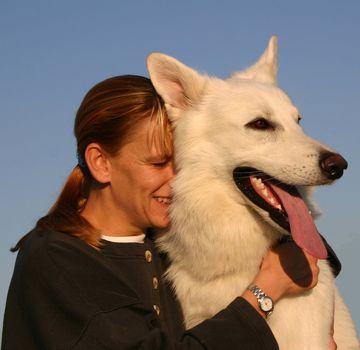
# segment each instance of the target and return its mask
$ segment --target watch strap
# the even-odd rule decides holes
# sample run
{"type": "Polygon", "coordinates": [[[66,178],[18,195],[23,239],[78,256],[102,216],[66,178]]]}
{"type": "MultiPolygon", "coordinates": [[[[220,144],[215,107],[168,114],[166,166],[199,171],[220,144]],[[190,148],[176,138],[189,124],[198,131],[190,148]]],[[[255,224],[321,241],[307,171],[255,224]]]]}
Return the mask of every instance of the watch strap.
{"type": "Polygon", "coordinates": [[[264,312],[266,317],[267,317],[272,313],[274,308],[273,306],[273,302],[272,298],[265,293],[261,288],[255,285],[250,285],[247,289],[254,294],[254,295],[257,299],[259,306],[262,312],[264,312]],[[269,310],[265,310],[262,305],[262,303],[266,297],[268,299],[271,301],[272,308],[269,310]]]}

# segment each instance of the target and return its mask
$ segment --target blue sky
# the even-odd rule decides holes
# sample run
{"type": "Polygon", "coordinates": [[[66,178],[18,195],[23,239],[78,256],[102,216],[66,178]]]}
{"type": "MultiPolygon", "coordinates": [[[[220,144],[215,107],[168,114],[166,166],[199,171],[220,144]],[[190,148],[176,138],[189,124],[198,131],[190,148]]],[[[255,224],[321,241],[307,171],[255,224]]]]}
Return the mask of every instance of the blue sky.
{"type": "Polygon", "coordinates": [[[359,109],[360,93],[360,2],[356,0],[341,1],[337,0],[270,1],[214,0],[111,0],[97,1],[89,0],[63,1],[41,0],[1,0],[0,5],[0,146],[2,151],[0,191],[0,217],[3,229],[0,235],[0,314],[2,315],[15,257],[8,250],[23,234],[30,230],[40,216],[44,215],[56,197],[68,174],[76,162],[75,146],[72,130],[75,112],[84,94],[93,84],[110,76],[129,73],[147,75],[145,63],[147,55],[153,51],[160,51],[176,57],[189,65],[209,74],[224,77],[253,63],[265,48],[271,35],[275,34],[279,36],[280,56],[279,83],[289,94],[302,112],[302,125],[309,134],[338,150],[349,161],[349,168],[342,179],[333,186],[321,188],[316,192],[316,198],[324,213],[318,221],[318,227],[332,245],[343,263],[343,270],[337,282],[359,330],[360,326],[360,286],[358,279],[360,236],[357,222],[360,216],[358,180],[360,173],[359,109]]]}

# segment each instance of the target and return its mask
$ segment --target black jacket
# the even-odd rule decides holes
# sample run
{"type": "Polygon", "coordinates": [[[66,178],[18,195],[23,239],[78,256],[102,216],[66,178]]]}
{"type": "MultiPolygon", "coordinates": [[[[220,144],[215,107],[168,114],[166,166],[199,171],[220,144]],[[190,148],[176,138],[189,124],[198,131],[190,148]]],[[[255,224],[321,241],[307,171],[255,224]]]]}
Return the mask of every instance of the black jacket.
{"type": "Polygon", "coordinates": [[[105,349],[114,350],[137,349],[253,349],[278,349],[277,344],[266,322],[243,298],[238,298],[216,316],[185,332],[183,327],[181,311],[170,288],[161,277],[166,266],[166,258],[158,253],[151,239],[146,238],[145,243],[117,243],[105,242],[102,250],[97,250],[78,239],[63,233],[51,231],[43,232],[34,230],[26,239],[18,255],[12,280],[10,285],[5,313],[2,343],[2,350],[42,350],[69,349],[80,350],[105,349]]]}

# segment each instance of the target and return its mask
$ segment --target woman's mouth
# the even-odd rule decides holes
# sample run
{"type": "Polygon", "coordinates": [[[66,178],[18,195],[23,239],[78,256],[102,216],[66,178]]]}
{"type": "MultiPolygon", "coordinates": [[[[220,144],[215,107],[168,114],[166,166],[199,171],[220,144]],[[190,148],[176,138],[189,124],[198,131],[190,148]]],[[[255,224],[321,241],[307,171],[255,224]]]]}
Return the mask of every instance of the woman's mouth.
{"type": "Polygon", "coordinates": [[[169,205],[171,202],[171,197],[167,197],[158,196],[154,197],[155,200],[162,204],[169,205]]]}

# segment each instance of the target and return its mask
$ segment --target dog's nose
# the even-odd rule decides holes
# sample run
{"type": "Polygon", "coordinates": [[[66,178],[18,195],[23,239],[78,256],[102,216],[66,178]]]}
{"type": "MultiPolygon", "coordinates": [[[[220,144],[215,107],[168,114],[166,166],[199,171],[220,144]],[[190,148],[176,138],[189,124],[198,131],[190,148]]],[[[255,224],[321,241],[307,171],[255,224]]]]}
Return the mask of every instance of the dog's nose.
{"type": "Polygon", "coordinates": [[[328,152],[321,154],[319,164],[320,162],[320,166],[325,173],[327,177],[328,178],[333,180],[340,178],[343,174],[343,170],[347,169],[348,165],[347,161],[339,154],[328,152]]]}

